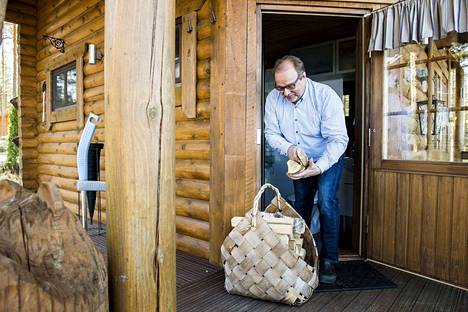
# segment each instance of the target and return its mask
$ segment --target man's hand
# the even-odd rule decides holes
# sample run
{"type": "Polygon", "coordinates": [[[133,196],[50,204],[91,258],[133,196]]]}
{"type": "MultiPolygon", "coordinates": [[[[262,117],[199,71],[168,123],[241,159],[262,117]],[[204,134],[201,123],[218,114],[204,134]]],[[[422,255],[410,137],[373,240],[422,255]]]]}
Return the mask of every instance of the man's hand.
{"type": "Polygon", "coordinates": [[[320,168],[311,160],[309,161],[309,165],[307,168],[300,172],[295,174],[287,174],[290,179],[296,180],[305,178],[319,175],[322,173],[320,168]]]}
{"type": "Polygon", "coordinates": [[[300,163],[299,157],[298,157],[297,153],[298,147],[294,145],[291,145],[288,149],[287,153],[288,155],[289,160],[292,160],[298,163],[300,163]]]}

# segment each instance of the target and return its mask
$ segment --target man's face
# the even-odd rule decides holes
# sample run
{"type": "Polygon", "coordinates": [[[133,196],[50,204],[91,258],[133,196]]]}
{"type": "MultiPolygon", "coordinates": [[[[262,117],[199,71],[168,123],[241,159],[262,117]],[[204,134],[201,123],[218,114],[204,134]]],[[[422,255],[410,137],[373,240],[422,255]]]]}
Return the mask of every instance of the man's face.
{"type": "Polygon", "coordinates": [[[283,67],[281,71],[276,72],[274,76],[275,80],[275,88],[290,102],[296,102],[303,94],[305,90],[305,71],[298,75],[298,74],[293,64],[288,62],[283,67]]]}

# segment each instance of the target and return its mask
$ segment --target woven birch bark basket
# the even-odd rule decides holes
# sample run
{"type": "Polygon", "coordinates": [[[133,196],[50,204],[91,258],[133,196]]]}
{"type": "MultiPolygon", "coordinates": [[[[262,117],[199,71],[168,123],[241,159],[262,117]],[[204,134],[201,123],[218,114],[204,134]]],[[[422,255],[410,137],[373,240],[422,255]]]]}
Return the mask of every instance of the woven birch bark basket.
{"type": "Polygon", "coordinates": [[[304,260],[300,257],[283,242],[262,217],[259,208],[261,197],[265,190],[269,187],[277,194],[265,211],[271,213],[280,212],[285,216],[295,218],[301,218],[299,214],[282,198],[278,189],[270,184],[264,184],[256,195],[253,207],[228,235],[221,246],[221,250],[225,275],[225,288],[229,293],[293,305],[300,305],[308,301],[318,284],[318,254],[315,242],[307,226],[303,235],[303,248],[307,251],[304,260]]]}

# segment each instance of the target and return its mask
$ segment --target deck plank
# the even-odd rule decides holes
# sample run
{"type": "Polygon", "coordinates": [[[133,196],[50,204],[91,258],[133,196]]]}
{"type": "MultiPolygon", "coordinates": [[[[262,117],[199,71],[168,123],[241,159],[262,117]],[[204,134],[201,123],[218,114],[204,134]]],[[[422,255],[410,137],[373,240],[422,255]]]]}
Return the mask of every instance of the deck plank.
{"type": "MultiPolygon", "coordinates": [[[[177,250],[176,264],[177,268],[177,311],[184,312],[203,312],[207,311],[244,312],[250,311],[261,312],[280,312],[293,311],[297,312],[322,311],[343,311],[347,312],[376,311],[468,311],[468,292],[384,266],[377,264],[372,264],[379,271],[398,285],[398,288],[378,290],[314,293],[307,303],[299,307],[291,307],[287,305],[252,299],[245,297],[228,294],[224,288],[224,274],[223,269],[210,263],[205,259],[199,258],[177,250]]],[[[98,249],[106,256],[106,234],[96,235],[94,225],[89,232],[98,249]]]]}

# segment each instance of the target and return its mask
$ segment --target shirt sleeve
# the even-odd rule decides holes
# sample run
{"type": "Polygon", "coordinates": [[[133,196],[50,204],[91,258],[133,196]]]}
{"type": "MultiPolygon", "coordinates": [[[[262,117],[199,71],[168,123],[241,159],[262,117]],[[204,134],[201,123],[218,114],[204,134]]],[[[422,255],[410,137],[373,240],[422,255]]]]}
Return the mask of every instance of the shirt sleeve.
{"type": "Polygon", "coordinates": [[[276,105],[274,93],[270,93],[267,98],[266,102],[264,122],[265,124],[265,137],[269,145],[273,148],[278,150],[281,154],[286,155],[289,148],[293,144],[287,141],[282,134],[279,126],[279,122],[277,118],[276,109],[276,105]]]}
{"type": "Polygon", "coordinates": [[[324,93],[326,93],[322,96],[323,104],[323,108],[321,120],[321,132],[322,136],[326,141],[326,147],[324,152],[316,163],[323,173],[336,163],[345,151],[349,140],[346,127],[343,107],[343,103],[339,97],[331,88],[327,88],[324,93]]]}

